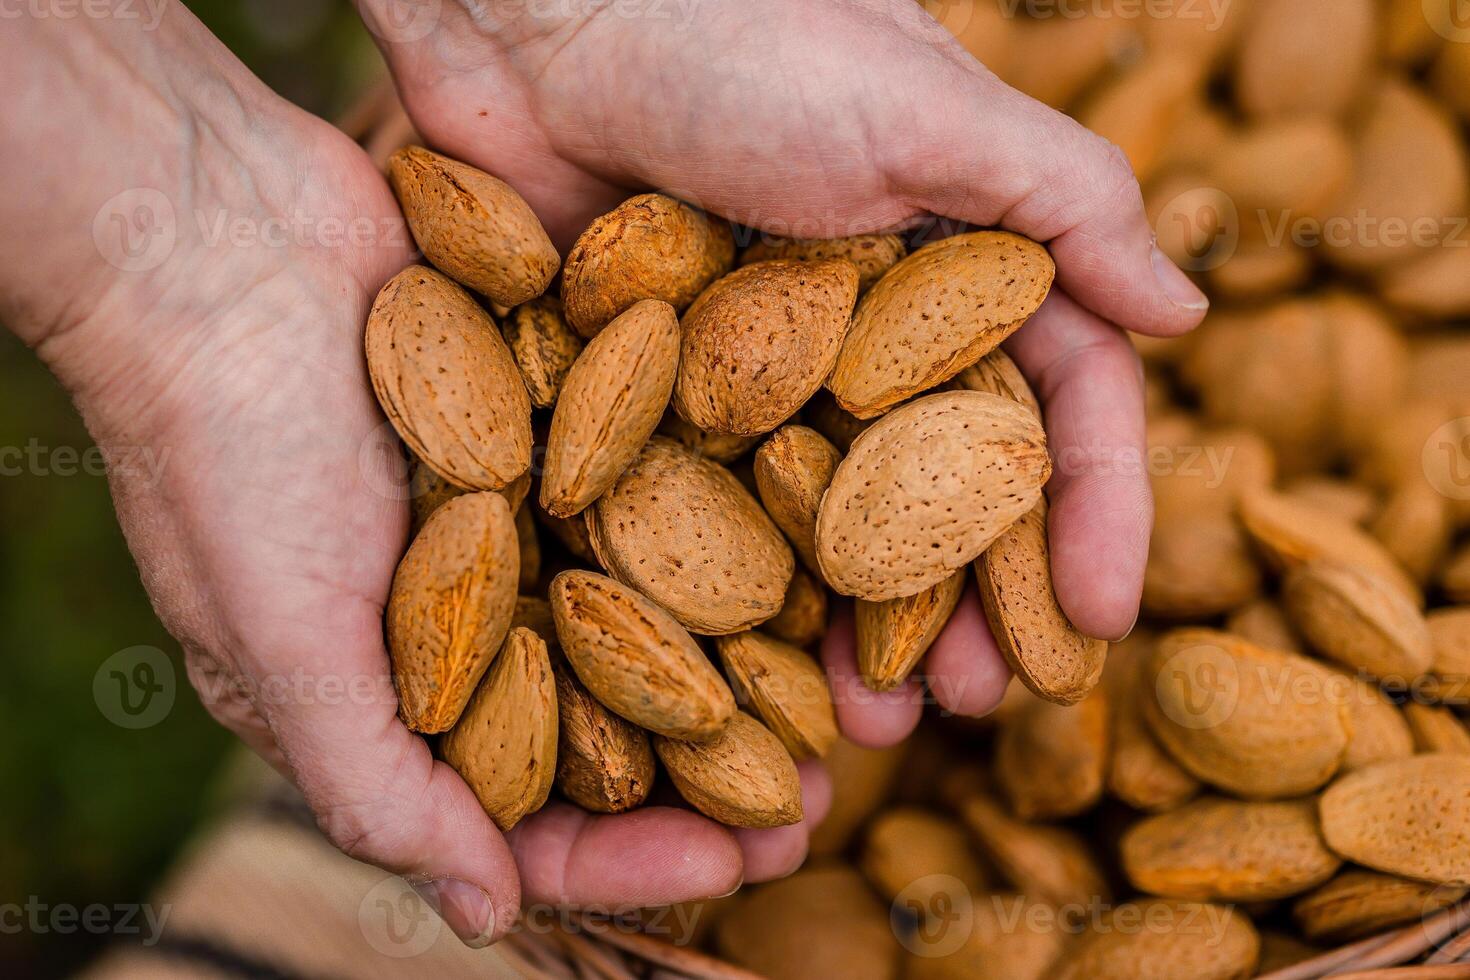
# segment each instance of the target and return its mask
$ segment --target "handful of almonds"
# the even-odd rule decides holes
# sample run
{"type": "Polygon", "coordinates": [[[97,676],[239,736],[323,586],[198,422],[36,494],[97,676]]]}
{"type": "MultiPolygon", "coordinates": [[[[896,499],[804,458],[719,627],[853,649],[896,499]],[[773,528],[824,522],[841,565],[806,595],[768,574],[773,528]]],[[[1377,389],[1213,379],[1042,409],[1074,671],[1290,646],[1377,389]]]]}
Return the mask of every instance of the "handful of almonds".
{"type": "Polygon", "coordinates": [[[839,736],[824,673],[807,649],[823,634],[828,588],[857,599],[862,669],[874,689],[889,689],[907,678],[952,613],[970,565],[1022,520],[1028,529],[980,574],[1008,651],[1042,695],[1075,702],[1098,682],[1104,644],[1076,636],[1050,594],[1042,490],[1051,470],[1036,402],[998,345],[1040,306],[1055,269],[1044,248],[1008,232],[975,232],[928,245],[910,255],[894,236],[758,243],[736,260],[730,227],[662,194],[638,195],[592,223],[568,255],[559,299],[545,295],[557,259],[532,212],[510,187],[459,162],[410,146],[388,161],[394,189],[430,266],[411,266],[383,287],[367,323],[367,366],[382,407],[414,456],[416,534],[393,582],[386,625],[402,720],[437,743],[503,830],[543,805],[554,790],[592,811],[615,812],[640,806],[663,775],[687,804],[732,827],[776,827],[802,819],[795,760],[824,756],[839,736]],[[825,385],[860,436],[834,443],[805,424],[804,409],[825,385]],[[516,304],[497,323],[494,304],[516,304]]]}
{"type": "Polygon", "coordinates": [[[1164,16],[1029,16],[988,0],[926,4],[1001,78],[1098,129],[1130,155],[1163,248],[1208,287],[1216,308],[1195,336],[1138,343],[1148,369],[1149,462],[1157,513],[1139,629],[1112,648],[1073,629],[1051,591],[1044,486],[1050,471],[1039,405],[998,345],[1041,304],[1054,272],[1045,248],[1005,232],[973,232],[910,251],[899,236],[745,241],[725,224],[663,194],[638,195],[594,222],[567,255],[556,296],[556,257],[526,206],[500,181],[416,148],[392,159],[395,186],[427,260],[384,287],[366,344],[375,390],[414,458],[415,534],[396,579],[386,621],[403,718],[464,775],[496,822],[507,828],[557,794],[592,812],[624,812],[658,794],[734,826],[773,827],[802,818],[795,762],[820,756],[833,776],[833,805],[795,876],[688,909],[697,941],[729,962],[778,980],[826,976],[880,980],[1204,980],[1470,976],[1470,727],[1470,335],[1470,249],[1466,249],[1468,44],[1442,36],[1449,0],[1255,0],[1164,16]],[[839,737],[823,672],[814,657],[832,592],[854,598],[858,668],[874,691],[908,678],[953,612],[971,574],[1016,684],[987,719],[930,718],[904,747],[867,751],[839,737]],[[1392,235],[1431,220],[1443,236],[1392,235]]]}

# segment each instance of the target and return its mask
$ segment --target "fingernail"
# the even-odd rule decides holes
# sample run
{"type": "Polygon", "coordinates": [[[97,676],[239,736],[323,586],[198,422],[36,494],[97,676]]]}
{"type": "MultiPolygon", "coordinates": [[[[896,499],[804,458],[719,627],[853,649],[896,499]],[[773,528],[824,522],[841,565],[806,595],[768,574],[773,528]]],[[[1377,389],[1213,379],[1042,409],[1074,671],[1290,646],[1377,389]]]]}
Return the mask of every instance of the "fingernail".
{"type": "Polygon", "coordinates": [[[445,877],[421,881],[409,881],[416,893],[438,913],[445,923],[466,946],[477,949],[491,944],[495,931],[493,906],[487,894],[477,886],[459,879],[445,877]]]}
{"type": "Polygon", "coordinates": [[[1208,309],[1210,301],[1180,268],[1155,244],[1152,249],[1152,264],[1156,278],[1165,294],[1177,305],[1185,309],[1196,311],[1208,309]]]}

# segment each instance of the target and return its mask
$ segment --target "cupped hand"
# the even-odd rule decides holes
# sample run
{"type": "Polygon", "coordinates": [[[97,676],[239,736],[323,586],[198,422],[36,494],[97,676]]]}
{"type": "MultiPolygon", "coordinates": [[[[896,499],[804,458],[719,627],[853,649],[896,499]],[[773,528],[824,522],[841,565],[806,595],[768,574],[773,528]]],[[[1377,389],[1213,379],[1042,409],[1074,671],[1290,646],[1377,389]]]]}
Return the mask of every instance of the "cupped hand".
{"type": "MultiPolygon", "coordinates": [[[[506,179],[529,200],[563,252],[587,223],[638,189],[657,188],[750,227],[778,234],[823,238],[910,226],[934,218],[1007,228],[1046,243],[1058,265],[1057,284],[1044,306],[1006,345],[1041,397],[1056,466],[1049,488],[1053,574],[1059,601],[1076,626],[1089,635],[1112,639],[1126,635],[1137,616],[1153,505],[1144,465],[1142,371],[1124,330],[1169,337],[1192,329],[1205,315],[1206,298],[1155,246],[1137,182],[1122,152],[1069,119],[1003,85],[910,0],[743,0],[737,3],[595,5],[593,13],[534,15],[535,5],[444,4],[440,22],[422,38],[395,40],[384,16],[394,0],[358,0],[365,17],[376,30],[414,124],[434,147],[506,179]]],[[[947,710],[976,715],[998,704],[1010,675],[988,630],[973,586],[923,666],[933,698],[947,710]]],[[[913,730],[923,699],[918,680],[880,696],[859,688],[850,626],[841,612],[823,649],[844,732],[860,744],[889,745],[913,730]]]]}
{"type": "Polygon", "coordinates": [[[515,923],[523,902],[627,908],[711,897],[792,870],[806,854],[807,827],[826,813],[828,787],[819,767],[802,767],[806,824],[772,831],[732,831],[683,808],[653,807],[621,816],[593,816],[567,805],[551,805],[502,836],[464,781],[399,721],[383,636],[382,613],[408,531],[408,508],[396,443],[368,384],[361,338],[378,287],[413,258],[412,243],[385,180],[355,145],[323,123],[273,100],[249,111],[261,153],[221,145],[206,131],[188,154],[162,154],[146,181],[172,201],[178,239],[164,261],[147,272],[118,272],[94,312],[37,340],[39,349],[73,391],[100,446],[151,447],[164,463],[156,479],[133,469],[110,474],[119,516],[159,616],[184,647],[189,677],[213,715],[296,782],[328,837],[349,855],[408,877],[472,945],[491,941],[515,923]]]}

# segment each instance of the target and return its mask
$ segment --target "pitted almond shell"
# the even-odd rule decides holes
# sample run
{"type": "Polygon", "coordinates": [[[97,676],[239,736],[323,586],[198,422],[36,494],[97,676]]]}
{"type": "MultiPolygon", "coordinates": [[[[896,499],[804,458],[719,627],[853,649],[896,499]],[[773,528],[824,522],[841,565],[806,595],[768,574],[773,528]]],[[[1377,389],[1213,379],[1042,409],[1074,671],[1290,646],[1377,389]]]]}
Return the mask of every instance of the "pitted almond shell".
{"type": "Polygon", "coordinates": [[[657,299],[668,303],[681,312],[705,287],[730,269],[735,249],[728,226],[681,202],[661,194],[643,194],[631,198],[592,222],[567,254],[561,291],[568,323],[585,338],[591,338],[618,315],[642,299],[657,299]]]}
{"type": "Polygon", "coordinates": [[[1430,668],[1433,658],[1431,637],[1423,613],[1401,591],[1370,568],[1318,560],[1291,569],[1284,582],[1284,601],[1296,627],[1319,654],[1348,668],[1403,685],[1412,684],[1430,668]]]}
{"type": "Polygon", "coordinates": [[[1103,691],[1097,691],[1077,704],[1064,707],[1032,696],[1002,725],[995,749],[995,776],[1014,813],[1023,820],[1049,820],[1074,816],[1091,808],[1101,798],[1107,765],[1108,713],[1103,691]]]}
{"type": "Polygon", "coordinates": [[[896,235],[868,234],[832,239],[761,237],[740,252],[738,264],[742,266],[779,259],[815,262],[831,259],[841,259],[852,263],[859,273],[858,294],[863,294],[908,253],[902,237],[896,235]]]}
{"type": "Polygon", "coordinates": [[[1029,408],[1038,419],[1042,419],[1042,410],[1039,402],[1026,379],[1012,359],[1002,349],[996,348],[976,362],[960,371],[953,380],[954,386],[962,389],[986,392],[1007,398],[1029,408]]]}
{"type": "Polygon", "coordinates": [[[755,454],[754,475],[759,494],[766,511],[790,541],[809,569],[820,573],[815,551],[815,527],[819,506],[842,455],[828,440],[814,430],[801,425],[789,424],[780,428],[761,445],[755,454]]]}
{"type": "Polygon", "coordinates": [[[615,482],[655,430],[667,406],[678,367],[678,324],[672,307],[662,301],[643,300],[624,311],[589,343],[566,377],[551,421],[539,502],[550,515],[566,518],[580,513],[615,482]]]}
{"type": "Polygon", "coordinates": [[[731,691],[699,646],[667,613],[633,589],[596,573],[573,570],[558,574],[550,585],[550,600],[560,645],[578,678],[603,705],[624,718],[649,731],[683,739],[711,740],[723,732],[736,708],[731,691]]]}
{"type": "Polygon", "coordinates": [[[619,813],[640,806],[647,797],[655,777],[655,762],[649,738],[643,730],[608,710],[588,692],[571,671],[563,667],[554,667],[560,730],[557,755],[556,786],[569,799],[586,810],[602,813],[619,813]]]}
{"type": "Polygon", "coordinates": [[[504,499],[493,492],[460,495],[437,509],[414,540],[395,572],[386,612],[386,634],[399,701],[399,715],[411,730],[427,733],[445,732],[454,725],[504,640],[515,607],[520,558],[513,518],[504,499]]]}
{"type": "Polygon", "coordinates": [[[464,489],[497,490],[518,478],[529,468],[531,449],[530,402],[519,371],[492,320],[466,292],[442,274],[423,266],[410,266],[388,282],[376,297],[366,327],[365,350],[373,387],[383,411],[412,453],[451,483],[464,489]]]}
{"type": "Polygon", "coordinates": [[[1301,656],[1260,648],[1229,634],[1203,629],[1180,629],[1165,636],[1148,659],[1141,682],[1145,720],[1164,748],[1191,774],[1234,795],[1250,799],[1273,799],[1302,795],[1323,786],[1339,769],[1349,742],[1351,681],[1301,656]]]}
{"type": "Polygon", "coordinates": [[[938,583],[914,595],[877,602],[857,600],[854,605],[854,622],[858,666],[867,687],[878,692],[892,690],[904,682],[944,628],[959,601],[965,586],[965,569],[960,569],[938,583]]]}
{"type": "Polygon", "coordinates": [[[1008,232],[985,231],[959,235],[927,245],[895,265],[870,289],[859,304],[828,385],[842,407],[863,419],[876,416],[910,397],[946,381],[999,345],[1037,310],[1049,291],[1056,267],[1042,245],[1008,232]]]}
{"type": "Polygon", "coordinates": [[[699,457],[675,441],[654,435],[623,474],[587,513],[591,547],[606,571],[667,610],[689,630],[715,636],[747,629],[774,616],[780,609],[794,569],[794,556],[778,529],[739,480],[724,467],[699,457]]]}
{"type": "Polygon", "coordinates": [[[1327,845],[1344,858],[1373,869],[1423,881],[1457,886],[1470,885],[1470,795],[1470,755],[1435,753],[1381,762],[1342,776],[1323,793],[1320,804],[1321,825],[1327,845]]]}
{"type": "Polygon", "coordinates": [[[1080,633],[1060,608],[1052,582],[1045,498],[1000,535],[973,563],[988,625],[1003,655],[1024,684],[1036,695],[1059,704],[1074,704],[1086,696],[1100,680],[1109,644],[1080,633]]]}
{"type": "Polygon", "coordinates": [[[583,341],[564,321],[560,299],[548,295],[539,297],[514,308],[503,321],[502,333],[524,379],[532,404],[538,408],[548,408],[555,403],[563,382],[582,350],[583,341]]]}
{"type": "Polygon", "coordinates": [[[1103,872],[1082,838],[1065,827],[1023,822],[1012,817],[993,798],[977,793],[963,800],[959,807],[961,818],[975,837],[982,852],[1001,875],[1018,891],[1058,906],[1077,904],[1083,907],[1108,900],[1109,892],[1103,872]]]}
{"type": "Polygon", "coordinates": [[[475,168],[415,145],[397,151],[388,162],[389,177],[416,242],[430,263],[454,279],[503,306],[512,307],[543,294],[557,272],[561,259],[528,203],[509,185],[475,168]]]}
{"type": "Polygon", "coordinates": [[[1248,915],[1231,907],[1152,898],[1117,906],[1105,919],[1072,943],[1049,980],[1130,980],[1150,976],[1197,980],[1243,980],[1254,975],[1260,952],[1260,938],[1248,915]]]}
{"type": "Polygon", "coordinates": [[[682,417],[702,429],[716,433],[750,436],[769,432],[792,416],[822,385],[831,371],[849,324],[857,290],[857,269],[844,259],[831,259],[813,263],[779,259],[742,267],[709,285],[682,317],[677,381],[673,405],[682,417]]]}
{"type": "Polygon", "coordinates": [[[458,722],[439,744],[444,760],[463,777],[501,831],[510,830],[525,816],[540,809],[551,793],[557,766],[558,713],[556,689],[545,643],[529,629],[511,629],[497,658],[458,722]]]}
{"type": "Polygon", "coordinates": [[[827,629],[828,601],[825,588],[803,569],[798,567],[794,573],[781,609],[776,616],[762,624],[762,631],[797,647],[806,647],[817,641],[827,629]]]}
{"type": "Polygon", "coordinates": [[[825,672],[811,656],[797,648],[755,631],[746,631],[717,638],[716,645],[739,703],[750,708],[777,737],[794,759],[819,758],[826,754],[839,734],[825,672]]]}
{"type": "Polygon", "coordinates": [[[1040,423],[1027,409],[1002,397],[980,392],[952,391],[925,396],[889,413],[860,436],[837,469],[819,508],[815,544],[823,577],[836,591],[873,602],[914,594],[939,582],[978,556],[1038,502],[1052,468],[1040,423]]]}
{"type": "Polygon", "coordinates": [[[1130,882],[1142,892],[1179,899],[1232,902],[1268,901],[1300,894],[1328,880],[1340,867],[1342,859],[1328,850],[1319,831],[1315,798],[1282,801],[1239,801],[1210,796],[1137,822],[1124,833],[1120,846],[1123,868],[1130,882]]]}
{"type": "Polygon", "coordinates": [[[1300,636],[1292,625],[1281,605],[1275,599],[1262,597],[1236,608],[1225,618],[1225,630],[1259,646],[1294,653],[1304,652],[1304,645],[1300,636]]]}
{"type": "Polygon", "coordinates": [[[952,818],[915,806],[898,806],[879,814],[868,827],[860,851],[859,866],[870,882],[887,901],[895,901],[902,895],[914,901],[913,907],[921,914],[942,910],[942,898],[952,886],[952,879],[958,879],[970,894],[978,897],[987,890],[988,876],[973,850],[964,827],[952,818]]]}
{"type": "Polygon", "coordinates": [[[1239,516],[1248,534],[1272,566],[1281,571],[1316,560],[1327,560],[1346,565],[1359,565],[1376,573],[1417,605],[1422,607],[1422,597],[1416,584],[1380,544],[1363,530],[1333,515],[1295,501],[1268,489],[1256,488],[1243,493],[1239,503],[1239,516]]]}
{"type": "Polygon", "coordinates": [[[751,716],[737,711],[721,735],[703,744],[655,735],[654,744],[658,756],[683,798],[703,814],[730,827],[767,828],[797,824],[802,818],[801,786],[795,763],[777,737],[751,716]]]}
{"type": "Polygon", "coordinates": [[[1306,938],[1314,943],[1337,944],[1382,932],[1399,925],[1426,918],[1458,901],[1467,892],[1463,886],[1435,885],[1371,871],[1349,868],[1292,904],[1292,915],[1306,938]]]}

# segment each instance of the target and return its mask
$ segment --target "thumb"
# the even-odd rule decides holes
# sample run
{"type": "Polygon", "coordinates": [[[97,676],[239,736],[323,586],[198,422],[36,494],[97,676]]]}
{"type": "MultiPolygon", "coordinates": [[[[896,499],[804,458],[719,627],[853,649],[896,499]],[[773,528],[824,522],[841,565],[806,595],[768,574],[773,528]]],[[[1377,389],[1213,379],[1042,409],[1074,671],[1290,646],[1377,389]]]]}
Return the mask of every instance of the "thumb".
{"type": "Polygon", "coordinates": [[[1156,247],[1137,179],[1122,150],[1068,117],[1011,88],[972,62],[968,68],[958,67],[934,95],[934,111],[913,114],[918,136],[907,143],[894,178],[918,204],[935,214],[981,225],[999,225],[1047,244],[1057,263],[1057,281],[1070,296],[1103,318],[1125,328],[1159,337],[1181,334],[1199,324],[1209,306],[1205,295],[1156,247]]]}
{"type": "MultiPolygon", "coordinates": [[[[332,688],[346,696],[299,697],[269,707],[265,713],[290,770],[328,840],[349,856],[405,877],[463,941],[476,948],[498,940],[518,920],[521,887],[510,848],[463,779],[445,763],[434,759],[427,742],[400,722],[378,618],[366,610],[343,641],[357,643],[368,655],[345,655],[343,662],[370,665],[355,675],[332,681],[332,688]]],[[[326,691],[326,682],[312,687],[326,691]]]]}

